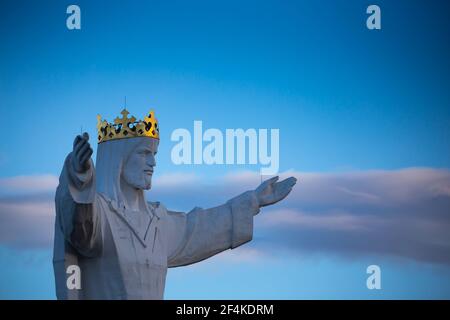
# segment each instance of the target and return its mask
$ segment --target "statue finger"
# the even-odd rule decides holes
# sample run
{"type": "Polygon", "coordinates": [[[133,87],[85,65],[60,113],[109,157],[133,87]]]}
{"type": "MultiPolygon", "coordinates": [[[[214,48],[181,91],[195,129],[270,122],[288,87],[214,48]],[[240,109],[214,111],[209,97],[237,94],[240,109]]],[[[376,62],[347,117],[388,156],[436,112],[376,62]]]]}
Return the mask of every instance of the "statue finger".
{"type": "Polygon", "coordinates": [[[85,163],[91,156],[93,152],[93,150],[92,149],[88,149],[87,152],[84,153],[81,158],[80,163],[85,164],[85,163]]]}
{"type": "Polygon", "coordinates": [[[279,177],[280,176],[277,176],[273,177],[267,180],[269,184],[272,184],[278,181],[279,177]]]}
{"type": "Polygon", "coordinates": [[[86,132],[84,132],[83,135],[83,140],[84,138],[87,142],[89,139],[89,134],[86,132]]]}
{"type": "Polygon", "coordinates": [[[85,145],[87,141],[79,136],[80,138],[74,146],[74,150],[75,154],[78,154],[79,150],[85,145]]]}
{"type": "Polygon", "coordinates": [[[89,145],[86,149],[79,153],[79,159],[83,159],[85,156],[85,155],[89,153],[92,154],[92,149],[89,145]]]}
{"type": "Polygon", "coordinates": [[[277,183],[277,185],[279,185],[283,188],[291,188],[296,184],[297,180],[295,177],[289,177],[277,183]]]}
{"type": "Polygon", "coordinates": [[[76,156],[80,159],[81,159],[81,157],[90,147],[89,143],[86,142],[88,141],[84,141],[84,142],[81,147],[77,148],[76,152],[76,156]]]}
{"type": "Polygon", "coordinates": [[[287,196],[290,192],[293,189],[291,188],[287,188],[277,191],[275,196],[276,200],[273,202],[277,202],[282,200],[287,197],[287,196]]]}
{"type": "Polygon", "coordinates": [[[82,139],[81,135],[77,135],[74,140],[73,145],[73,149],[75,149],[78,144],[81,139],[82,141],[82,139]]]}
{"type": "Polygon", "coordinates": [[[264,181],[261,185],[261,186],[263,189],[272,184],[276,182],[279,178],[279,176],[274,176],[276,177],[273,177],[264,181]]]}
{"type": "Polygon", "coordinates": [[[297,182],[297,178],[293,177],[288,177],[290,178],[285,179],[285,181],[288,181],[290,185],[294,186],[297,182]]]}

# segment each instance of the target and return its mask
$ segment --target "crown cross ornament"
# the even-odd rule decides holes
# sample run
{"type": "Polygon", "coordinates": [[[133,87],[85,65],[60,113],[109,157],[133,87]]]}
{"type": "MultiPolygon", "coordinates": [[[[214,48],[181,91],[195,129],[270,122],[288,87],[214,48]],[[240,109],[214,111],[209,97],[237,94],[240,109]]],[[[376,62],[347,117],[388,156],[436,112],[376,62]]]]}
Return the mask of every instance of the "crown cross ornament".
{"type": "Polygon", "coordinates": [[[112,140],[137,137],[147,137],[159,139],[159,129],[157,120],[154,115],[154,111],[152,109],[144,118],[144,120],[138,120],[138,122],[134,116],[128,118],[129,112],[125,109],[121,110],[122,118],[116,117],[113,123],[109,123],[105,120],[101,120],[101,115],[97,115],[98,144],[99,143],[112,140]]]}

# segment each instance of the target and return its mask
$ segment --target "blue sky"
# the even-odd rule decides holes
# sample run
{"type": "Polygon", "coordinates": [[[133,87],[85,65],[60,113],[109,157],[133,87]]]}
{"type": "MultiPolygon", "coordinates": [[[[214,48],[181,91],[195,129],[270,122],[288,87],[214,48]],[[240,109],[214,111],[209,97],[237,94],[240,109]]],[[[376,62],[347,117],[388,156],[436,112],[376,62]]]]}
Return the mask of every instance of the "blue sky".
{"type": "MultiPolygon", "coordinates": [[[[0,201],[3,227],[21,225],[4,209],[16,200],[22,204],[37,201],[46,208],[52,197],[53,177],[59,174],[64,159],[81,127],[94,137],[97,113],[111,120],[120,112],[126,95],[128,109],[138,118],[153,107],[160,122],[161,140],[155,178],[160,181],[171,175],[196,175],[205,183],[220,183],[224,176],[249,170],[258,171],[260,166],[175,166],[170,160],[170,133],[178,127],[192,130],[193,120],[202,120],[205,128],[280,128],[280,172],[317,173],[311,184],[297,185],[299,197],[309,204],[293,201],[288,210],[308,215],[342,212],[344,205],[351,219],[369,214],[387,214],[391,220],[416,209],[426,216],[418,226],[407,224],[412,233],[417,227],[425,239],[428,234],[420,228],[435,222],[449,227],[448,172],[450,165],[449,125],[450,117],[449,5],[441,1],[376,1],[382,12],[382,31],[369,31],[365,26],[367,1],[130,1],[8,1],[0,3],[0,105],[3,117],[4,137],[0,143],[0,201]],[[327,191],[326,206],[321,200],[322,189],[313,187],[322,180],[354,192],[375,192],[382,204],[345,202],[331,191],[327,191]],[[74,2],[81,7],[82,30],[70,31],[65,26],[67,6],[74,2]],[[409,175],[397,189],[424,201],[413,206],[405,204],[400,196],[393,200],[383,188],[391,188],[404,174],[409,175]],[[11,181],[16,182],[21,175],[44,185],[42,190],[33,185],[29,192],[11,191],[11,181]],[[386,184],[372,190],[369,185],[385,178],[386,174],[364,175],[372,170],[394,172],[386,184]],[[427,183],[439,189],[438,205],[421,183],[427,183]],[[346,174],[360,171],[363,175],[356,185],[346,174]],[[317,192],[304,199],[300,192],[302,187],[317,192]],[[423,171],[401,171],[412,167],[427,168],[423,171]],[[382,203],[393,204],[388,211],[382,203]]],[[[349,244],[338,248],[317,240],[316,246],[278,253],[283,246],[265,250],[264,241],[272,241],[276,234],[263,228],[255,231],[255,241],[245,247],[252,259],[235,263],[237,253],[227,253],[195,266],[169,271],[166,298],[372,298],[450,298],[449,255],[441,260],[418,254],[429,247],[375,246],[349,244]],[[373,293],[365,288],[365,268],[375,261],[385,272],[383,291],[373,293]],[[269,288],[262,279],[274,279],[269,288]],[[196,280],[202,284],[191,291],[196,280]],[[247,285],[256,292],[245,293],[247,285]]],[[[40,246],[25,245],[13,237],[0,238],[0,298],[54,298],[51,264],[51,246],[46,239],[40,246]]],[[[161,196],[166,205],[188,210],[195,205],[214,205],[210,199],[226,201],[219,185],[215,194],[198,192],[190,202],[188,187],[177,185],[186,195],[183,201],[173,199],[155,185],[149,197],[161,196]]],[[[442,236],[435,241],[445,250],[450,242],[442,228],[442,236]]],[[[51,218],[45,218],[38,229],[51,231],[51,218]]],[[[328,229],[314,220],[311,234],[328,229]]],[[[353,240],[337,232],[339,243],[353,240]]],[[[398,241],[392,238],[395,243],[406,243],[410,233],[398,241]]]]}

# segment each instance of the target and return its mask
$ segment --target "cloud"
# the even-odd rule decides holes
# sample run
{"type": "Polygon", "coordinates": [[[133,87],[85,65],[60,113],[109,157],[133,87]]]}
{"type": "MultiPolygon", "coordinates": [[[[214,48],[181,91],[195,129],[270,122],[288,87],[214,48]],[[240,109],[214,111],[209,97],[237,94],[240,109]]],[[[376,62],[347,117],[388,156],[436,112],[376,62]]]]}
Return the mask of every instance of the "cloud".
{"type": "MultiPolygon", "coordinates": [[[[291,193],[283,202],[263,209],[255,219],[255,241],[244,255],[254,258],[260,256],[260,252],[286,250],[294,254],[334,254],[347,257],[362,255],[380,255],[406,258],[435,263],[450,264],[450,171],[442,169],[420,168],[409,168],[400,170],[385,171],[381,170],[335,173],[305,173],[293,171],[283,173],[281,178],[293,175],[299,180],[291,193]]],[[[53,199],[57,178],[53,176],[33,176],[0,179],[0,244],[19,247],[50,247],[52,243],[54,212],[53,199]]],[[[239,172],[216,178],[202,177],[192,174],[174,174],[157,176],[153,189],[148,194],[149,199],[162,201],[170,209],[187,211],[196,206],[208,207],[223,203],[233,196],[256,187],[261,181],[259,174],[251,172],[239,172]]]]}
{"type": "Polygon", "coordinates": [[[273,210],[270,214],[262,216],[262,225],[268,228],[279,226],[277,227],[290,226],[300,229],[336,230],[349,231],[358,230],[363,230],[365,227],[365,220],[353,215],[346,213],[333,213],[326,215],[321,215],[309,214],[300,210],[286,209],[279,210],[273,210]]]}
{"type": "Polygon", "coordinates": [[[218,256],[214,259],[218,262],[235,263],[235,264],[250,263],[259,262],[265,259],[271,258],[269,254],[258,248],[247,246],[243,246],[236,250],[229,250],[218,256]]]}
{"type": "Polygon", "coordinates": [[[289,197],[284,203],[268,209],[261,217],[260,223],[265,232],[265,237],[280,247],[287,247],[295,251],[305,253],[324,252],[350,256],[364,254],[378,254],[409,258],[422,261],[450,264],[450,196],[448,192],[450,185],[450,171],[444,170],[418,168],[390,171],[368,171],[332,174],[291,173],[300,180],[289,197]]]}
{"type": "Polygon", "coordinates": [[[45,248],[52,245],[53,233],[53,228],[55,213],[53,200],[54,194],[58,181],[57,177],[50,175],[37,175],[33,176],[20,176],[0,179],[0,244],[14,247],[29,248],[45,248]]]}
{"type": "Polygon", "coordinates": [[[25,248],[42,248],[51,246],[53,237],[54,211],[54,203],[45,197],[42,201],[34,201],[16,202],[0,200],[0,244],[14,247],[25,248]]]}
{"type": "Polygon", "coordinates": [[[159,188],[169,188],[178,187],[182,185],[188,186],[194,184],[201,182],[200,178],[193,173],[167,173],[156,177],[156,178],[153,184],[159,188]]]}
{"type": "Polygon", "coordinates": [[[0,179],[0,195],[10,194],[27,193],[34,193],[47,192],[51,191],[55,189],[58,183],[58,178],[53,175],[37,175],[33,176],[20,176],[5,178],[0,179]]]}

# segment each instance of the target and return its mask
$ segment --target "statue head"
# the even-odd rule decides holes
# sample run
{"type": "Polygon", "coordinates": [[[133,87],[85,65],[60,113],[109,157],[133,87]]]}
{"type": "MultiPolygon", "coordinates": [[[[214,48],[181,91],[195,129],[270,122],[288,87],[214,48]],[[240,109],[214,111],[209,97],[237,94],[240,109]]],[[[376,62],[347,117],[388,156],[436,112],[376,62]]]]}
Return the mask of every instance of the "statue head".
{"type": "Polygon", "coordinates": [[[139,140],[135,147],[129,153],[123,165],[121,176],[122,181],[136,189],[149,190],[151,186],[152,177],[156,163],[155,158],[159,144],[159,140],[151,138],[134,138],[139,140]]]}
{"type": "Polygon", "coordinates": [[[144,116],[143,120],[138,120],[133,116],[129,117],[129,112],[125,109],[121,111],[122,117],[118,117],[111,123],[102,119],[99,114],[97,118],[98,139],[97,162],[96,160],[97,181],[97,191],[104,193],[110,197],[118,200],[123,199],[125,193],[129,192],[134,193],[138,191],[149,190],[151,187],[151,181],[154,168],[156,164],[155,157],[159,143],[159,131],[158,122],[152,110],[144,116]]]}

